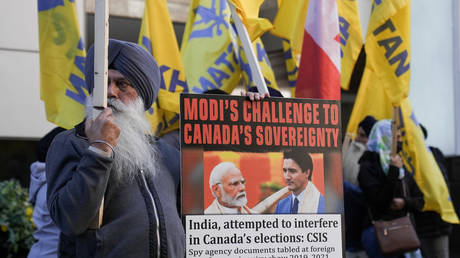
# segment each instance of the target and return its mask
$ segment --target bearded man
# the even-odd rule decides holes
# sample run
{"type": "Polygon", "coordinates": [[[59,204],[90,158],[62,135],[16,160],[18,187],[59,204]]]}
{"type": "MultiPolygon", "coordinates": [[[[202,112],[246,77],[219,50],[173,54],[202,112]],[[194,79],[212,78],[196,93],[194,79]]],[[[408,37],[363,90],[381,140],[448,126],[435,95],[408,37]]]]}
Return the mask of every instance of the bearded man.
{"type": "Polygon", "coordinates": [[[254,213],[246,206],[247,200],[245,189],[245,180],[242,175],[240,170],[231,162],[222,162],[213,168],[210,175],[209,182],[211,191],[215,199],[211,205],[204,211],[204,214],[245,214],[254,213]]]}
{"type": "MultiPolygon", "coordinates": [[[[107,96],[109,105],[96,117],[91,115],[92,106],[87,107],[86,120],[74,128],[58,135],[52,143],[47,157],[48,207],[52,218],[61,231],[59,249],[60,256],[71,257],[185,257],[185,236],[177,207],[177,195],[179,184],[179,152],[163,141],[151,136],[151,126],[143,113],[150,108],[157,95],[161,80],[159,68],[152,56],[137,44],[110,39],[108,49],[108,59],[109,63],[107,96]],[[102,223],[98,223],[101,203],[103,210],[102,223]]],[[[93,89],[94,51],[91,47],[86,58],[86,84],[90,94],[93,89]]]]}

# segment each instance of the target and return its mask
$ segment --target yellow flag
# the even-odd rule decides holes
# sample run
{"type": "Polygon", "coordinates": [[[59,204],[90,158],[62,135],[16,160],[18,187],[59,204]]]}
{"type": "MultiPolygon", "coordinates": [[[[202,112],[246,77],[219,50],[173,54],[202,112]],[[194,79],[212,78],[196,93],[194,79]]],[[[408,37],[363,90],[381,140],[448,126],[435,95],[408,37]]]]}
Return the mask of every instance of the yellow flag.
{"type": "Polygon", "coordinates": [[[361,82],[347,127],[347,134],[355,136],[358,128],[358,124],[368,115],[374,116],[377,120],[386,119],[391,119],[393,114],[390,99],[382,86],[382,82],[378,79],[374,71],[367,67],[364,70],[361,82]]]}
{"type": "Polygon", "coordinates": [[[162,75],[162,80],[157,100],[153,104],[151,108],[147,111],[147,116],[151,123],[155,134],[161,136],[179,128],[179,93],[188,91],[187,85],[185,79],[185,75],[182,64],[176,38],[167,6],[166,0],[146,0],[145,6],[138,43],[151,53],[156,60],[160,68],[162,75]]]}
{"type": "Polygon", "coordinates": [[[84,75],[84,67],[86,55],[79,31],[74,1],[52,1],[38,0],[39,39],[40,55],[40,72],[41,98],[45,104],[46,114],[48,121],[67,129],[71,128],[75,125],[83,120],[86,100],[88,93],[85,82],[84,75]]]}
{"type": "Polygon", "coordinates": [[[208,90],[215,89],[220,89],[230,94],[241,79],[241,71],[238,61],[238,55],[236,51],[238,48],[238,43],[237,36],[232,27],[230,20],[231,13],[226,0],[192,0],[190,7],[189,14],[184,33],[183,40],[181,47],[181,53],[186,75],[189,91],[195,93],[202,93],[208,90]]]}
{"type": "Polygon", "coordinates": [[[290,90],[291,96],[293,99],[295,96],[295,89],[297,81],[298,70],[299,64],[299,56],[294,55],[290,45],[287,40],[283,40],[282,42],[284,58],[285,58],[285,62],[287,74],[289,90],[290,90]]]}
{"type": "Polygon", "coordinates": [[[399,107],[400,102],[408,96],[410,76],[410,0],[392,0],[390,1],[374,1],[372,5],[371,15],[368,26],[365,47],[367,58],[366,65],[379,69],[376,75],[380,78],[392,104],[399,107]]]}
{"type": "Polygon", "coordinates": [[[403,148],[402,155],[406,168],[414,174],[415,181],[423,193],[425,202],[424,211],[435,211],[439,213],[444,221],[451,223],[459,224],[460,222],[456,213],[444,178],[431,152],[426,144],[421,130],[412,109],[408,97],[403,102],[399,113],[398,126],[402,133],[403,148]]]}
{"type": "Polygon", "coordinates": [[[259,18],[259,12],[260,6],[265,0],[228,0],[235,6],[237,13],[241,16],[242,21],[245,26],[252,41],[258,38],[264,33],[274,27],[269,20],[264,18],[259,18]]]}
{"type": "Polygon", "coordinates": [[[273,23],[274,28],[270,32],[275,35],[284,39],[282,43],[288,79],[288,83],[291,94],[291,97],[295,97],[295,88],[297,81],[297,77],[300,57],[304,35],[305,22],[308,8],[308,0],[286,0],[284,1],[278,0],[278,11],[273,23]]]}
{"type": "MultiPolygon", "coordinates": [[[[252,43],[253,51],[254,51],[262,73],[264,77],[267,87],[269,87],[280,91],[277,84],[269,59],[261,39],[259,38],[252,43]]],[[[240,46],[239,51],[240,55],[239,64],[241,68],[243,75],[243,79],[246,85],[247,90],[250,87],[255,87],[254,80],[253,80],[251,71],[242,46],[240,41],[240,46]]]]}
{"type": "Polygon", "coordinates": [[[339,16],[340,37],[341,53],[341,88],[348,90],[351,76],[363,44],[363,40],[357,4],[357,0],[339,0],[337,1],[339,16]]]}
{"type": "Polygon", "coordinates": [[[361,82],[350,119],[347,128],[347,133],[355,136],[359,122],[367,115],[372,115],[377,119],[392,118],[392,106],[399,106],[401,101],[408,95],[409,88],[410,68],[409,44],[410,40],[410,0],[392,0],[390,1],[374,1],[372,5],[371,16],[369,22],[365,45],[366,55],[366,64],[361,82]]]}
{"type": "MultiPolygon", "coordinates": [[[[186,73],[187,83],[191,92],[200,93],[213,89],[220,89],[230,94],[235,88],[243,76],[245,82],[247,87],[254,86],[249,66],[237,34],[231,23],[231,14],[229,6],[226,0],[194,0],[191,4],[189,14],[184,33],[181,51],[183,61],[186,73]]],[[[268,86],[278,90],[275,78],[269,62],[268,57],[260,38],[252,43],[253,49],[259,62],[260,67],[268,86]]]]}
{"type": "Polygon", "coordinates": [[[278,2],[278,11],[273,23],[274,28],[270,31],[273,34],[287,40],[291,45],[291,50],[294,56],[301,55],[305,24],[308,6],[308,0],[286,0],[284,1],[278,2]]]}

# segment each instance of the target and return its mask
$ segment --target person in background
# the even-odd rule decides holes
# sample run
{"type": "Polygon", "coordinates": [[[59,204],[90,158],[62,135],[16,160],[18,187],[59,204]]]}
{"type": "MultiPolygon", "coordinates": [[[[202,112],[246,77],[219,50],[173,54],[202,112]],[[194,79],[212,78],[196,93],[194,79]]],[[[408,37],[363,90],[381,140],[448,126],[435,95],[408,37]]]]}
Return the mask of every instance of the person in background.
{"type": "MultiPolygon", "coordinates": [[[[358,176],[358,181],[363,193],[369,212],[370,217],[362,234],[362,243],[368,256],[374,258],[383,257],[381,253],[376,239],[375,232],[370,220],[390,220],[405,216],[409,212],[413,213],[422,209],[424,204],[423,195],[413,179],[412,175],[404,170],[402,160],[399,154],[391,155],[392,137],[392,125],[391,120],[381,120],[374,125],[371,131],[367,145],[367,149],[359,160],[360,168],[358,176]],[[405,196],[403,187],[405,187],[407,195],[405,196]]],[[[402,144],[399,129],[398,131],[398,148],[397,153],[401,152],[402,144]]]]}
{"type": "Polygon", "coordinates": [[[367,215],[366,207],[363,195],[361,189],[345,180],[344,180],[343,184],[344,190],[344,210],[345,230],[346,258],[367,258],[366,252],[365,252],[361,242],[361,237],[364,227],[364,223],[363,222],[367,215]]]}
{"type": "Polygon", "coordinates": [[[65,130],[64,128],[56,127],[41,138],[37,145],[36,151],[37,161],[33,162],[30,167],[31,171],[29,193],[29,201],[34,205],[33,216],[33,221],[36,226],[36,230],[33,234],[34,238],[37,240],[31,248],[28,255],[28,258],[56,258],[57,254],[60,232],[58,228],[54,223],[51,218],[47,207],[46,198],[47,185],[46,178],[46,166],[45,162],[47,153],[50,145],[56,135],[65,130]]]}
{"type": "Polygon", "coordinates": [[[221,162],[213,168],[210,175],[209,182],[210,189],[215,199],[212,203],[204,212],[204,214],[249,214],[254,213],[246,206],[247,202],[247,198],[245,188],[245,180],[242,175],[240,170],[231,162],[221,162]]]}
{"type": "MultiPolygon", "coordinates": [[[[152,127],[145,114],[157,97],[161,82],[160,69],[152,56],[140,46],[134,43],[110,39],[108,46],[108,76],[107,97],[108,107],[101,110],[100,114],[94,114],[90,96],[87,104],[86,119],[72,129],[58,135],[52,142],[46,159],[47,167],[46,171],[48,183],[47,202],[51,217],[61,231],[59,247],[59,256],[64,257],[185,257],[185,234],[177,206],[180,183],[180,156],[178,150],[161,139],[152,137],[152,127]]],[[[86,86],[91,95],[94,87],[94,47],[90,47],[86,58],[85,71],[86,86]]]]}
{"type": "Polygon", "coordinates": [[[366,216],[366,210],[364,200],[361,189],[359,187],[357,178],[359,171],[359,166],[358,162],[365,150],[369,135],[373,125],[377,122],[373,116],[368,115],[359,123],[357,135],[354,141],[351,142],[343,154],[343,166],[344,188],[345,229],[346,243],[346,258],[366,258],[367,256],[361,244],[361,236],[363,229],[363,220],[366,216]]]}
{"type": "Polygon", "coordinates": [[[373,126],[377,121],[373,116],[368,115],[359,123],[357,135],[354,141],[351,142],[346,151],[343,155],[343,173],[344,179],[355,186],[359,186],[357,178],[359,171],[359,166],[358,162],[362,155],[366,149],[366,146],[370,132],[373,126]]]}
{"type": "MultiPolygon", "coordinates": [[[[417,234],[420,240],[423,257],[428,258],[449,258],[449,236],[452,231],[452,225],[443,221],[439,213],[432,211],[426,211],[422,212],[414,212],[414,216],[417,234]]],[[[430,149],[438,165],[446,183],[449,188],[445,158],[442,152],[437,147],[429,146],[430,149]]],[[[428,135],[426,128],[421,123],[420,126],[426,139],[428,135]]]]}

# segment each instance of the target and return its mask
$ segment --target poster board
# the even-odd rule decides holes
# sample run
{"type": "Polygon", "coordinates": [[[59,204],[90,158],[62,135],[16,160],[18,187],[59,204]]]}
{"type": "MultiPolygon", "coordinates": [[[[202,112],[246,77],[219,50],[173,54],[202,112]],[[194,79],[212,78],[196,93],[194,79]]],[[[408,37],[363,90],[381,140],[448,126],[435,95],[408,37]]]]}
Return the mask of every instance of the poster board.
{"type": "Polygon", "coordinates": [[[250,101],[245,96],[181,94],[181,133],[182,209],[186,230],[187,257],[335,257],[343,257],[343,231],[342,224],[343,205],[340,101],[327,100],[279,98],[270,98],[259,101],[250,101]],[[288,175],[292,161],[297,159],[299,153],[301,157],[310,156],[308,166],[299,160],[298,168],[309,167],[297,180],[288,175]],[[213,171],[221,163],[232,163],[240,173],[236,176],[216,177],[213,171]],[[300,201],[294,214],[291,199],[305,183],[308,177],[307,187],[299,197],[306,201],[300,201]],[[231,193],[236,187],[240,193],[231,193]],[[244,191],[244,197],[239,196],[244,191]]]}

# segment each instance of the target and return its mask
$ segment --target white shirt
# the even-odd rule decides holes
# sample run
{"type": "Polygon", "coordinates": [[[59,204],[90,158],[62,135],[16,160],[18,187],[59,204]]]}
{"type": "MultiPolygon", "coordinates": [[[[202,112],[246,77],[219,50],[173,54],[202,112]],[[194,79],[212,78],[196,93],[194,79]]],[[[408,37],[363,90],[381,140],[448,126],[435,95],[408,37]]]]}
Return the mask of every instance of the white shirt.
{"type": "Polygon", "coordinates": [[[293,192],[292,194],[291,203],[291,207],[293,207],[295,198],[297,198],[299,203],[299,204],[298,208],[300,206],[301,200],[302,200],[305,193],[305,189],[306,190],[305,188],[300,194],[296,196],[293,192]]]}

